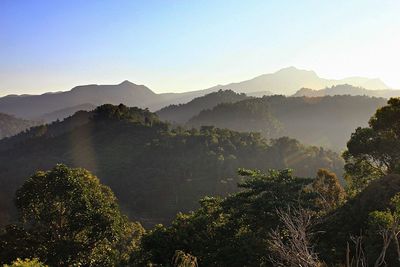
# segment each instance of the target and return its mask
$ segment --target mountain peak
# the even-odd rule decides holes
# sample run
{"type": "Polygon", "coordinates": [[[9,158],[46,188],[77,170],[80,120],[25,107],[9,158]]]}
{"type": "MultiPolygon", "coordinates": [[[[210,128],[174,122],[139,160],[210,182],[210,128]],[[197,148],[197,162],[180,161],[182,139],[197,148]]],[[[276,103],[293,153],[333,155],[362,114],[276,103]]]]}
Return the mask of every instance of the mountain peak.
{"type": "Polygon", "coordinates": [[[299,71],[301,70],[293,66],[288,66],[290,67],[286,67],[281,69],[275,72],[279,72],[294,71],[299,71]]]}
{"type": "Polygon", "coordinates": [[[135,84],[129,81],[129,80],[125,80],[118,85],[135,85],[135,84]]]}
{"type": "Polygon", "coordinates": [[[291,74],[302,73],[309,74],[314,76],[318,76],[317,75],[314,71],[310,70],[306,70],[297,68],[293,66],[288,66],[290,67],[283,68],[275,72],[275,74],[291,74]]]}

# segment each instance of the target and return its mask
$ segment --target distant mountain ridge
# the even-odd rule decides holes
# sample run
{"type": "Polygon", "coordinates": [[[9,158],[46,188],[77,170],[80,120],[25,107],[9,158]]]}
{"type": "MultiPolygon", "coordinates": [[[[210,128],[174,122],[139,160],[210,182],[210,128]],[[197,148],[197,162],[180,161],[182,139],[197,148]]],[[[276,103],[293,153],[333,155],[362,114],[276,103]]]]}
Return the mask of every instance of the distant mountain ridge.
{"type": "Polygon", "coordinates": [[[7,114],[1,113],[0,114],[0,139],[7,137],[9,137],[17,134],[32,127],[40,124],[40,122],[21,119],[7,114]]]}
{"type": "Polygon", "coordinates": [[[63,120],[63,119],[68,117],[79,111],[90,111],[96,108],[96,106],[92,104],[88,103],[84,103],[86,104],[82,104],[70,107],[65,108],[48,113],[44,114],[39,117],[39,119],[45,122],[52,122],[58,120],[63,120]]]}
{"type": "Polygon", "coordinates": [[[350,84],[354,86],[359,86],[368,89],[390,89],[387,85],[379,79],[372,79],[361,77],[352,77],[338,80],[321,78],[313,71],[303,70],[293,67],[289,67],[280,70],[274,73],[261,75],[249,80],[236,83],[232,83],[225,85],[219,85],[205,90],[212,90],[216,88],[223,89],[230,89],[242,93],[246,93],[260,91],[269,91],[275,94],[291,95],[296,92],[299,88],[304,88],[319,89],[341,84],[350,84]]]}
{"type": "Polygon", "coordinates": [[[107,103],[114,104],[118,104],[122,103],[128,106],[135,106],[143,108],[148,108],[153,111],[172,104],[177,104],[186,103],[197,97],[221,90],[232,90],[238,93],[245,93],[251,96],[257,96],[277,94],[289,95],[293,94],[300,88],[305,88],[318,89],[346,83],[355,86],[359,86],[368,89],[382,89],[387,90],[388,86],[378,79],[371,79],[360,77],[355,77],[338,80],[332,80],[321,78],[313,71],[302,70],[292,67],[288,67],[280,70],[274,73],[261,75],[249,80],[225,85],[218,85],[204,90],[190,91],[182,93],[167,93],[157,94],[147,87],[143,85],[138,85],[131,82],[127,81],[114,85],[96,85],[96,84],[77,86],[69,91],[52,93],[47,93],[40,95],[11,95],[0,98],[0,112],[6,113],[27,119],[37,118],[59,110],[67,109],[88,103],[94,106],[98,106],[107,103]]]}
{"type": "Polygon", "coordinates": [[[351,96],[359,95],[363,95],[373,97],[381,97],[385,98],[398,97],[400,96],[400,90],[383,89],[381,90],[369,90],[361,87],[357,87],[347,84],[338,85],[318,90],[314,90],[309,88],[302,88],[296,92],[293,96],[298,97],[319,97],[323,96],[346,95],[353,95],[351,96]]]}
{"type": "Polygon", "coordinates": [[[219,90],[219,91],[208,94],[204,96],[198,97],[185,104],[173,105],[167,106],[156,112],[160,119],[174,123],[178,123],[183,124],[187,122],[191,118],[196,115],[203,110],[209,109],[214,107],[219,104],[224,103],[232,103],[249,98],[245,93],[238,94],[231,90],[219,90]]]}
{"type": "Polygon", "coordinates": [[[377,109],[385,105],[387,100],[383,98],[373,98],[365,96],[355,96],[343,95],[314,97],[310,98],[306,97],[289,97],[276,95],[260,98],[248,99],[233,103],[223,103],[218,105],[211,109],[202,111],[197,115],[191,118],[186,124],[191,127],[198,127],[211,125],[221,128],[226,128],[237,131],[253,131],[261,133],[265,138],[274,138],[284,136],[288,136],[296,139],[306,144],[311,144],[316,146],[320,146],[338,151],[342,151],[345,147],[346,143],[350,138],[352,132],[358,127],[367,125],[369,119],[377,109]]]}
{"type": "Polygon", "coordinates": [[[17,96],[7,96],[0,99],[0,112],[3,112],[21,117],[39,117],[43,115],[54,111],[79,105],[89,103],[96,106],[107,103],[116,104],[125,103],[131,106],[146,107],[151,105],[160,100],[155,93],[145,86],[133,84],[127,80],[117,85],[92,85],[78,86],[69,91],[50,94],[17,96]]]}

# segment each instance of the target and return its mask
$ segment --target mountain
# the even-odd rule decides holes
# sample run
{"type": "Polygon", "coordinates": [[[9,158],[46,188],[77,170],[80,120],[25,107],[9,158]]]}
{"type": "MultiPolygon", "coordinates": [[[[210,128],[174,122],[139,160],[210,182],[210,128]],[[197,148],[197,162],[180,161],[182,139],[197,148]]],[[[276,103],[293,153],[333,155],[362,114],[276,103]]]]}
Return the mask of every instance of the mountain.
{"type": "Polygon", "coordinates": [[[29,128],[39,124],[41,122],[21,119],[15,117],[11,115],[0,113],[0,139],[11,136],[15,135],[29,128]]]}
{"type": "Polygon", "coordinates": [[[280,123],[272,113],[269,106],[265,102],[264,98],[257,98],[237,102],[235,103],[222,103],[211,109],[201,111],[199,114],[190,119],[186,124],[190,127],[198,127],[212,125],[221,128],[233,129],[237,131],[252,131],[261,133],[266,138],[275,138],[283,135],[282,127],[280,123]]]}
{"type": "Polygon", "coordinates": [[[264,170],[271,168],[280,169],[290,167],[296,169],[296,174],[313,177],[319,168],[328,168],[340,175],[343,168],[342,159],[335,153],[321,148],[305,146],[293,139],[283,138],[269,142],[256,133],[243,133],[211,127],[204,127],[198,130],[171,129],[168,124],[160,121],[157,115],[146,110],[123,106],[103,105],[92,111],[81,111],[63,121],[57,121],[46,125],[35,127],[25,133],[0,141],[0,222],[9,221],[13,214],[12,202],[15,190],[31,175],[38,170],[46,170],[58,163],[64,163],[72,167],[83,167],[97,175],[101,181],[112,188],[116,195],[122,208],[130,217],[140,221],[146,225],[157,223],[167,223],[180,211],[190,211],[197,207],[199,198],[205,196],[225,195],[237,190],[236,184],[240,179],[235,172],[239,167],[264,170]]]}
{"type": "Polygon", "coordinates": [[[231,90],[224,90],[226,91],[219,90],[219,91],[211,93],[201,97],[198,97],[185,104],[173,105],[167,106],[156,112],[160,119],[171,122],[176,123],[186,123],[189,119],[203,110],[212,108],[221,103],[232,103],[249,98],[244,94],[238,94],[231,90]]]}
{"type": "Polygon", "coordinates": [[[289,67],[280,70],[274,73],[261,75],[249,80],[236,83],[232,83],[225,85],[219,85],[205,90],[226,89],[230,89],[239,92],[247,93],[261,91],[268,91],[274,94],[279,94],[290,95],[295,93],[300,88],[305,88],[318,89],[340,84],[350,84],[354,86],[360,86],[369,89],[388,89],[388,86],[378,79],[371,79],[360,77],[353,77],[340,80],[328,79],[321,78],[313,71],[303,70],[293,67],[289,67]]]}
{"type": "Polygon", "coordinates": [[[347,96],[301,97],[267,96],[267,97],[244,100],[234,103],[228,103],[220,104],[210,110],[204,110],[189,120],[187,124],[192,127],[200,127],[205,125],[209,125],[241,131],[243,130],[260,132],[265,137],[269,138],[274,137],[287,136],[297,139],[306,144],[326,147],[336,151],[340,151],[345,148],[346,143],[350,138],[351,133],[358,127],[367,125],[369,118],[373,115],[377,108],[384,106],[387,100],[383,98],[373,98],[365,96],[347,96]]]}
{"type": "Polygon", "coordinates": [[[59,110],[89,103],[95,106],[101,105],[106,103],[117,104],[123,103],[130,106],[149,107],[162,100],[162,96],[156,94],[144,85],[137,85],[128,81],[125,81],[117,85],[92,85],[78,86],[69,91],[54,93],[50,93],[39,95],[7,96],[0,99],[0,112],[3,112],[25,118],[35,118],[43,116],[47,116],[46,114],[59,110]]]}
{"type": "Polygon", "coordinates": [[[388,99],[392,97],[400,97],[400,90],[382,89],[384,90],[369,90],[362,87],[357,87],[347,84],[335,85],[337,86],[328,87],[319,90],[315,90],[307,88],[302,88],[296,92],[293,96],[300,97],[304,96],[311,97],[327,96],[328,95],[332,96],[335,95],[363,95],[373,97],[382,97],[388,99]]]}
{"type": "Polygon", "coordinates": [[[190,91],[182,93],[167,93],[157,94],[144,85],[138,85],[128,81],[115,85],[86,85],[78,86],[69,91],[53,93],[47,93],[40,95],[11,95],[0,98],[0,112],[2,112],[26,119],[34,119],[42,116],[49,122],[51,118],[61,116],[53,114],[49,117],[49,113],[55,112],[66,109],[74,110],[75,107],[89,103],[94,106],[98,106],[106,103],[117,104],[122,103],[129,106],[135,106],[143,108],[148,108],[152,111],[158,110],[163,107],[170,105],[187,103],[197,97],[221,90],[232,90],[238,93],[245,93],[249,96],[259,97],[265,95],[280,94],[289,95],[293,94],[300,88],[305,88],[318,89],[346,83],[355,86],[359,86],[369,89],[389,89],[380,79],[371,79],[360,77],[354,77],[341,80],[331,80],[318,77],[316,73],[312,71],[302,70],[292,67],[288,67],[271,74],[265,74],[246,81],[224,85],[218,85],[204,90],[190,91]]]}
{"type": "Polygon", "coordinates": [[[90,111],[96,108],[96,106],[88,103],[84,103],[86,104],[82,104],[71,107],[69,107],[44,114],[39,117],[39,119],[45,122],[52,122],[58,120],[62,120],[72,115],[78,111],[90,111]]]}

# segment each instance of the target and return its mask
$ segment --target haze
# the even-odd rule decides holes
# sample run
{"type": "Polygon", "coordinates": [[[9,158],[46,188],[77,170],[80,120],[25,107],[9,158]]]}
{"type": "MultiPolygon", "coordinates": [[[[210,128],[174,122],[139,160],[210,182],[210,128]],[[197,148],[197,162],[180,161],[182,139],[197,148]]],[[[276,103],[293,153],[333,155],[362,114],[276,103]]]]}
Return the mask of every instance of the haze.
{"type": "Polygon", "coordinates": [[[11,94],[36,94],[51,91],[68,90],[78,84],[115,84],[127,79],[139,84],[145,84],[157,92],[179,92],[207,88],[211,86],[244,80],[288,66],[314,70],[322,77],[337,79],[350,76],[365,76],[371,78],[381,78],[390,88],[400,88],[400,76],[397,72],[400,59],[400,32],[399,1],[202,1],[26,1],[4,0],[0,2],[0,96],[11,94]]]}

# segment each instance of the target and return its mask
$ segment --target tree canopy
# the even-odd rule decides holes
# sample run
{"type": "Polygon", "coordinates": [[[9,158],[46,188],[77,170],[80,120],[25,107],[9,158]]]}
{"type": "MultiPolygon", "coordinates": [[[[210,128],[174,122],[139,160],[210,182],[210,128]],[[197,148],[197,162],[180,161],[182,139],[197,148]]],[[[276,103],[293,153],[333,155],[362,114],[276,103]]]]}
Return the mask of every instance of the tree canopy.
{"type": "Polygon", "coordinates": [[[325,147],[340,152],[345,148],[350,135],[356,127],[366,125],[369,118],[376,110],[376,109],[385,105],[386,99],[363,96],[356,96],[342,95],[318,97],[290,97],[275,95],[258,98],[248,99],[232,103],[222,103],[211,109],[201,111],[199,114],[191,118],[187,124],[190,126],[200,127],[204,125],[212,125],[217,127],[240,131],[252,131],[259,132],[266,138],[286,136],[297,139],[302,143],[325,147]]]}
{"type": "Polygon", "coordinates": [[[268,262],[268,232],[279,224],[279,218],[276,213],[276,209],[287,209],[290,205],[313,208],[316,194],[305,189],[312,181],[311,179],[295,177],[290,170],[274,171],[267,173],[242,169],[238,172],[246,179],[239,186],[243,190],[225,198],[205,198],[200,201],[201,207],[197,211],[187,214],[179,214],[170,227],[160,225],[146,235],[143,240],[143,249],[146,250],[149,261],[159,264],[166,264],[173,255],[176,250],[183,250],[197,257],[201,266],[257,266],[268,262]]]}
{"type": "Polygon", "coordinates": [[[52,266],[107,266],[118,265],[129,260],[130,255],[135,247],[133,236],[140,232],[140,225],[135,225],[129,222],[125,216],[121,214],[114,195],[109,187],[102,185],[96,177],[84,169],[71,169],[63,165],[58,165],[48,171],[40,171],[30,177],[16,193],[16,204],[19,214],[19,220],[17,225],[8,227],[1,239],[0,257],[2,261],[12,260],[16,258],[35,257],[52,266]],[[14,242],[15,246],[7,245],[7,240],[14,242]]]}
{"type": "Polygon", "coordinates": [[[347,144],[347,151],[343,154],[346,161],[345,168],[350,182],[356,191],[361,189],[371,180],[384,175],[400,172],[400,98],[393,98],[389,100],[387,105],[377,110],[369,121],[369,126],[364,128],[358,127],[347,144]]]}
{"type": "Polygon", "coordinates": [[[266,140],[258,133],[240,132],[212,127],[203,127],[199,129],[172,128],[166,123],[159,121],[156,115],[146,110],[122,106],[104,105],[91,112],[81,111],[61,122],[57,122],[32,129],[28,132],[0,142],[0,198],[4,196],[4,201],[0,202],[0,222],[10,220],[13,207],[11,200],[16,189],[21,186],[25,178],[38,169],[48,169],[60,162],[72,167],[82,167],[92,172],[115,192],[122,210],[132,219],[141,221],[146,226],[151,226],[157,223],[166,223],[172,220],[179,211],[186,212],[198,208],[198,199],[206,196],[225,196],[238,190],[237,185],[241,178],[235,173],[238,168],[260,169],[266,171],[270,168],[293,168],[296,175],[313,176],[319,168],[327,168],[340,175],[342,170],[343,162],[337,153],[321,148],[306,146],[291,138],[282,138],[275,140],[266,140]]]}

